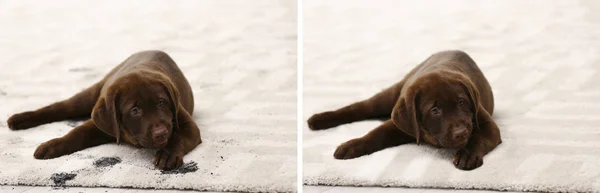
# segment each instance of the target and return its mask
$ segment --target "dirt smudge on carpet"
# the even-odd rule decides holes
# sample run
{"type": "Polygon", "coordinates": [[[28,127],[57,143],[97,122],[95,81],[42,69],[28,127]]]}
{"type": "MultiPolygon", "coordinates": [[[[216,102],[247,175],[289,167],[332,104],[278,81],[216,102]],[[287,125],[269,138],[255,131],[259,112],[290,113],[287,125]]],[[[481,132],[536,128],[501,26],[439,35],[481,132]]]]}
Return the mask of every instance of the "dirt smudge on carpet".
{"type": "Polygon", "coordinates": [[[66,183],[66,181],[71,180],[75,178],[77,174],[72,174],[61,172],[63,173],[54,173],[50,178],[54,183],[53,187],[60,187],[64,188],[66,183]]]}
{"type": "Polygon", "coordinates": [[[197,163],[193,161],[186,163],[180,167],[176,169],[167,171],[161,171],[162,174],[183,174],[191,172],[194,172],[198,170],[197,163]]]}
{"type": "Polygon", "coordinates": [[[102,157],[94,161],[93,165],[98,168],[101,167],[106,167],[115,165],[121,162],[122,160],[118,157],[102,157]]]}

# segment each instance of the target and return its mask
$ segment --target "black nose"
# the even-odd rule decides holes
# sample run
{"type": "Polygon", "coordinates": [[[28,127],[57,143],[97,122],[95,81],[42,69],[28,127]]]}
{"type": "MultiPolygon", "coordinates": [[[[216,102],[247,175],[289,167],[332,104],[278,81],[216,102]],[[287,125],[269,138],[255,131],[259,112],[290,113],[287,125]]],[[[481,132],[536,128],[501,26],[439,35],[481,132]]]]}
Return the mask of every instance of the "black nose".
{"type": "Polygon", "coordinates": [[[465,128],[458,128],[453,131],[452,136],[454,140],[462,140],[466,139],[468,134],[468,130],[465,128]]]}
{"type": "Polygon", "coordinates": [[[161,141],[167,138],[168,131],[167,131],[166,127],[162,126],[158,126],[158,127],[153,128],[153,134],[152,132],[153,140],[156,141],[161,141]]]}

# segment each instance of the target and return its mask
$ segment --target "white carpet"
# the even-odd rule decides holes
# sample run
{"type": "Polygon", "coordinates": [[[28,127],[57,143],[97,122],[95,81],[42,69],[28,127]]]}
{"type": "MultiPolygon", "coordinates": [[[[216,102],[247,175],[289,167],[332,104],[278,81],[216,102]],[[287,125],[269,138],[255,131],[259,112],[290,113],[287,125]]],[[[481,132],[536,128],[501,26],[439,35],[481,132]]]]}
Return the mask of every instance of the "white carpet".
{"type": "Polygon", "coordinates": [[[17,185],[55,185],[50,178],[53,174],[62,172],[76,174],[75,178],[66,182],[66,186],[92,186],[206,190],[213,191],[296,192],[296,34],[296,3],[292,1],[243,0],[235,1],[129,1],[125,4],[121,1],[0,1],[0,102],[0,184],[17,185]],[[103,145],[51,160],[34,160],[33,152],[40,143],[65,134],[79,122],[57,122],[22,131],[9,131],[5,121],[12,114],[41,107],[66,98],[100,80],[106,73],[132,53],[147,49],[161,49],[170,54],[178,64],[190,82],[195,96],[195,118],[200,127],[203,143],[183,158],[186,163],[197,162],[197,171],[184,174],[162,174],[150,163],[155,151],[114,144],[103,145]],[[92,163],[102,157],[119,157],[123,161],[113,166],[96,168],[92,163]]]}
{"type": "Polygon", "coordinates": [[[600,1],[588,1],[438,1],[421,4],[417,1],[379,1],[375,2],[336,0],[330,1],[304,0],[304,121],[314,113],[335,109],[370,96],[400,80],[409,70],[435,52],[447,49],[462,49],[469,53],[479,65],[492,85],[496,101],[494,117],[502,132],[503,143],[484,158],[484,165],[473,171],[460,171],[451,164],[452,152],[411,144],[384,150],[371,155],[350,160],[335,160],[332,155],[337,145],[350,139],[362,136],[380,123],[376,121],[359,122],[319,132],[309,131],[305,123],[303,137],[304,183],[310,185],[395,186],[524,191],[539,191],[600,192],[600,73],[600,1]]]}

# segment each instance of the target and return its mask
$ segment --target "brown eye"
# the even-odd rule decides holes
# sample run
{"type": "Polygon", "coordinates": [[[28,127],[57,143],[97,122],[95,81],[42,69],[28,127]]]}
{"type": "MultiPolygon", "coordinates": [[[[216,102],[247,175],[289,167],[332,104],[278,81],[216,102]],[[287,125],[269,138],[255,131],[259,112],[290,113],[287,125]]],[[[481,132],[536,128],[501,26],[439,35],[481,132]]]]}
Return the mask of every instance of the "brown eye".
{"type": "Polygon", "coordinates": [[[440,115],[441,112],[439,108],[438,107],[433,107],[430,111],[430,113],[432,116],[436,116],[440,115]]]}
{"type": "Polygon", "coordinates": [[[458,104],[458,106],[463,106],[465,102],[463,99],[459,99],[458,104]]]}
{"type": "Polygon", "coordinates": [[[159,106],[163,106],[168,102],[164,99],[161,99],[158,101],[158,106],[161,107],[159,106]]]}
{"type": "Polygon", "coordinates": [[[130,114],[133,116],[136,116],[140,114],[140,111],[138,107],[134,107],[130,110],[130,114]]]}

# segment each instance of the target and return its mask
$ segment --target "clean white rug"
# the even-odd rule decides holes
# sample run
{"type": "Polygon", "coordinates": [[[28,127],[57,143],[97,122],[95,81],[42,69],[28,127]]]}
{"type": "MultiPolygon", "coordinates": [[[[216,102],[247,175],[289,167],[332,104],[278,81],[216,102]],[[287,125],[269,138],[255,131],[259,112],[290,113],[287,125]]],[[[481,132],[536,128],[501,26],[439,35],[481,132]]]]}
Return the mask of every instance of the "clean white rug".
{"type": "Polygon", "coordinates": [[[296,192],[296,137],[296,3],[292,1],[243,0],[231,1],[48,1],[0,1],[0,101],[0,184],[49,186],[56,185],[50,177],[55,173],[77,174],[74,178],[65,182],[65,186],[91,186],[206,190],[213,191],[296,192]],[[80,122],[57,122],[22,131],[9,131],[5,121],[12,114],[41,107],[66,98],[98,81],[110,70],[134,52],[147,49],[161,49],[170,54],[178,64],[190,82],[195,96],[195,119],[200,126],[203,143],[183,158],[185,163],[197,163],[197,171],[183,174],[163,174],[154,168],[150,161],[156,151],[115,144],[103,145],[51,160],[35,160],[32,153],[40,143],[65,134],[80,122]],[[119,157],[122,161],[113,166],[97,167],[92,164],[101,157],[119,157]]]}
{"type": "Polygon", "coordinates": [[[328,1],[304,0],[304,121],[314,113],[335,109],[370,96],[400,80],[409,70],[435,52],[447,49],[462,49],[469,53],[480,66],[490,82],[494,91],[496,102],[494,117],[501,129],[503,142],[499,147],[484,158],[484,166],[473,171],[460,171],[451,164],[452,152],[432,148],[425,145],[405,145],[388,149],[361,158],[341,161],[333,159],[333,153],[337,145],[350,139],[362,136],[380,123],[378,121],[360,122],[318,132],[309,131],[305,123],[303,137],[304,183],[309,185],[394,186],[505,190],[518,191],[539,191],[600,192],[600,11],[600,1],[519,1],[426,1],[378,1],[374,2],[337,0],[328,1]]]}

